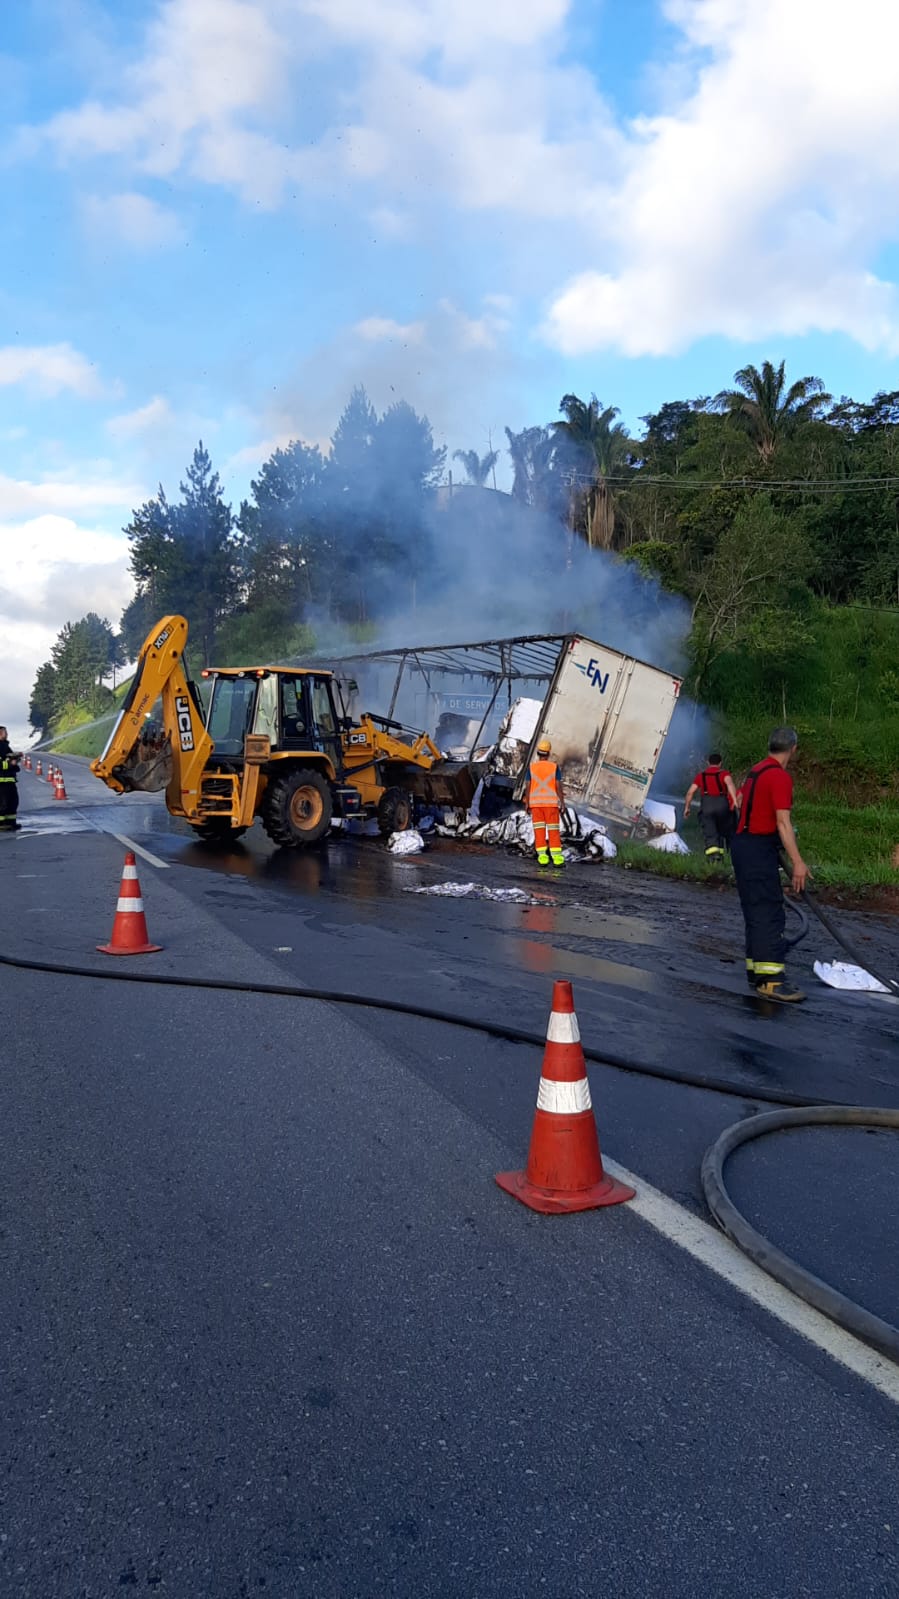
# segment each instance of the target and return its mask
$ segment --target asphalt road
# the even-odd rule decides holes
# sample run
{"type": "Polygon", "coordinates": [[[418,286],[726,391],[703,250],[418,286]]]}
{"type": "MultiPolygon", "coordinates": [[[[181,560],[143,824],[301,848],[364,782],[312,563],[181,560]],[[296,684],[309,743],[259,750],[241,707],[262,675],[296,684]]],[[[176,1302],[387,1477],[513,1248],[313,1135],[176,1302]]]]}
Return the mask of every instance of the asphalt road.
{"type": "MultiPolygon", "coordinates": [[[[15,1040],[0,1074],[0,1123],[5,1129],[0,1205],[0,1429],[7,1444],[0,1486],[0,1592],[92,1599],[132,1588],[181,1596],[566,1595],[892,1596],[899,1592],[896,1404],[670,1242],[627,1207],[568,1218],[534,1217],[496,1189],[492,1175],[525,1157],[540,1053],[447,1026],[298,1000],[107,982],[1,969],[15,1040]]],[[[765,1015],[743,992],[732,901],[586,865],[549,884],[518,860],[447,853],[395,862],[376,844],[337,841],[313,856],[283,858],[261,838],[216,859],[139,798],[105,804],[82,767],[64,760],[71,803],[22,774],[23,832],[0,843],[7,953],[122,971],[93,950],[110,930],[126,834],[166,865],[138,861],[152,936],[166,948],[128,969],[378,992],[543,1030],[553,975],[572,976],[584,1038],[653,1061],[728,1074],[736,1097],[590,1067],[604,1150],[698,1217],[700,1156],[721,1127],[759,1107],[766,1082],[897,1105],[896,1007],[815,990],[803,1011],[765,1015]],[[526,907],[408,895],[404,889],[452,879],[525,886],[553,902],[526,907]]],[[[774,1139],[734,1158],[734,1194],[778,1242],[896,1320],[895,1139],[854,1133],[774,1139]]],[[[887,923],[853,923],[885,959],[896,946],[887,923]]]]}

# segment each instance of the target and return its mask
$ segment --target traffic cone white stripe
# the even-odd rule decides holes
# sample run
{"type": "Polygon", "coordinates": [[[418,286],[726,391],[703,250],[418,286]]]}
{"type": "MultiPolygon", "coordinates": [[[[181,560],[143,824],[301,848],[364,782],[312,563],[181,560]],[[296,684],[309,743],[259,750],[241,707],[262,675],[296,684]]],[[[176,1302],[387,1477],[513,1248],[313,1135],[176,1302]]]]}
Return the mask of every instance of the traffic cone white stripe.
{"type": "Polygon", "coordinates": [[[122,880],[137,880],[138,875],[136,866],[130,865],[124,865],[122,875],[122,880]]]}
{"type": "Polygon", "coordinates": [[[580,1043],[580,1034],[577,1018],[574,1013],[556,1012],[551,1012],[546,1036],[548,1042],[563,1044],[580,1043]]]}
{"type": "Polygon", "coordinates": [[[555,1114],[569,1115],[593,1109],[588,1080],[584,1078],[574,1082],[558,1082],[541,1077],[537,1096],[537,1109],[555,1114]]]}
{"type": "Polygon", "coordinates": [[[117,913],[143,913],[144,909],[143,901],[141,897],[133,898],[120,898],[118,899],[116,909],[117,913]]]}

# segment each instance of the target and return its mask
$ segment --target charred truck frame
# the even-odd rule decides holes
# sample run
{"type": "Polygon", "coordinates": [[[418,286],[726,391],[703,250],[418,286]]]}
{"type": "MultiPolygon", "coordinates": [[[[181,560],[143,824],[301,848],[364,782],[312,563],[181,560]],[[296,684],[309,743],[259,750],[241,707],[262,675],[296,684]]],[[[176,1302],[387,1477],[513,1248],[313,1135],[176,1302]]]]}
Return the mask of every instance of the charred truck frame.
{"type": "Polygon", "coordinates": [[[521,690],[532,687],[543,704],[517,777],[493,779],[508,801],[524,799],[527,769],[541,736],[549,737],[562,770],[567,802],[591,811],[623,833],[631,833],[639,819],[682,687],[680,677],[577,633],[533,635],[452,645],[427,645],[361,653],[327,660],[347,696],[357,692],[362,678],[366,701],[389,691],[388,719],[400,709],[420,725],[435,724],[435,743],[446,745],[436,724],[441,706],[456,701],[469,730],[459,767],[469,764],[477,778],[484,743],[521,690]],[[455,685],[459,694],[447,694],[446,684],[455,685]]]}

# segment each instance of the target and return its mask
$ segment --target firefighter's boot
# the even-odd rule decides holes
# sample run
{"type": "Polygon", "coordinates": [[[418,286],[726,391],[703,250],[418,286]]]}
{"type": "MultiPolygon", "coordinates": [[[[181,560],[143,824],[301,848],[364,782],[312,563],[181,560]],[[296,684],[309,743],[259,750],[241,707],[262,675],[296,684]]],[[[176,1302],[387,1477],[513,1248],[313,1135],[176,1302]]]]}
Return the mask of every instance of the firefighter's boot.
{"type": "Polygon", "coordinates": [[[537,864],[542,867],[550,864],[549,854],[545,850],[537,852],[537,864]]]}
{"type": "Polygon", "coordinates": [[[758,997],[785,1003],[800,1002],[806,999],[806,995],[783,974],[779,977],[763,977],[757,980],[755,991],[758,997]]]}
{"type": "Polygon", "coordinates": [[[565,859],[563,853],[560,849],[552,849],[551,852],[552,864],[557,867],[561,867],[565,865],[565,859]]]}

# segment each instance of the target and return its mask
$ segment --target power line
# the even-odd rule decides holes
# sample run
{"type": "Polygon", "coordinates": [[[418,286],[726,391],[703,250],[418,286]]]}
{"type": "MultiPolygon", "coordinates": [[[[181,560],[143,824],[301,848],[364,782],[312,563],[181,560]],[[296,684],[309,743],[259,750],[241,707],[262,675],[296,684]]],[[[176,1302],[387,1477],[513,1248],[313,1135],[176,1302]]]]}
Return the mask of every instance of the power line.
{"type": "Polygon", "coordinates": [[[632,475],[603,475],[600,479],[589,474],[564,473],[564,481],[571,485],[592,487],[599,481],[618,487],[630,487],[643,486],[686,491],[714,488],[728,488],[759,491],[780,490],[805,493],[826,494],[860,493],[892,491],[899,492],[899,476],[877,478],[813,479],[767,479],[727,478],[707,479],[662,477],[637,471],[632,475]]]}

